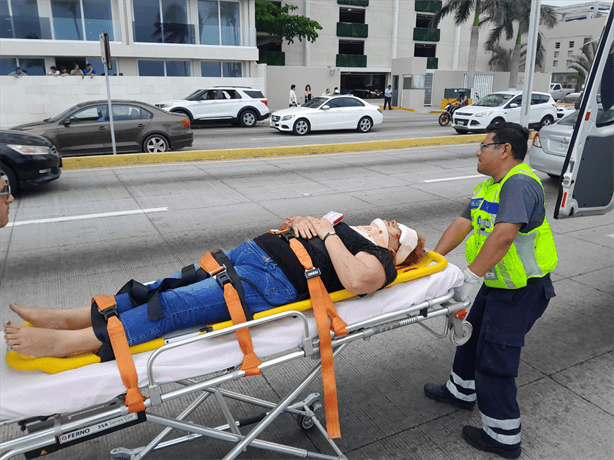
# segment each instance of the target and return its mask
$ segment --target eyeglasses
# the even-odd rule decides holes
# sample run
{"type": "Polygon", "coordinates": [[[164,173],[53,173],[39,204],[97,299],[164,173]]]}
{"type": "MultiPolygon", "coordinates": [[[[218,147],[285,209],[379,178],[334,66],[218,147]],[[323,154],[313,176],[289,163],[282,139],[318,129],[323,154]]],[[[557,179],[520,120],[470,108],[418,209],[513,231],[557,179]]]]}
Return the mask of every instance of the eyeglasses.
{"type": "Polygon", "coordinates": [[[489,143],[487,144],[483,143],[479,143],[480,150],[481,150],[488,146],[495,145],[501,145],[506,143],[498,142],[496,143],[489,143]]]}
{"type": "Polygon", "coordinates": [[[0,176],[0,178],[4,179],[5,181],[5,185],[0,191],[0,196],[7,196],[11,195],[11,188],[8,182],[8,177],[4,176],[0,176]]]}

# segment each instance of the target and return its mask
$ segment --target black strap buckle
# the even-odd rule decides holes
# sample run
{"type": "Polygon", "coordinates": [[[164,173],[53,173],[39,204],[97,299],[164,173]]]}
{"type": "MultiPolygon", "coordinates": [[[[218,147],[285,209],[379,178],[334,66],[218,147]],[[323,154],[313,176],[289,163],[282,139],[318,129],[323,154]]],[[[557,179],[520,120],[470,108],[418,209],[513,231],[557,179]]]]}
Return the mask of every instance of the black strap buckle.
{"type": "Polygon", "coordinates": [[[223,289],[225,284],[230,283],[231,283],[231,279],[228,273],[225,265],[221,265],[222,270],[213,275],[214,278],[220,287],[223,289]]]}
{"type": "Polygon", "coordinates": [[[305,270],[305,273],[306,279],[316,278],[315,277],[321,276],[321,271],[316,267],[313,268],[305,270]]]}
{"type": "Polygon", "coordinates": [[[288,243],[289,243],[292,238],[296,238],[296,237],[292,229],[287,229],[280,233],[277,234],[288,243]]]}
{"type": "Polygon", "coordinates": [[[109,318],[113,316],[118,316],[117,308],[118,307],[114,306],[103,310],[100,310],[100,308],[98,308],[99,313],[101,313],[105,320],[107,322],[109,318]]]}

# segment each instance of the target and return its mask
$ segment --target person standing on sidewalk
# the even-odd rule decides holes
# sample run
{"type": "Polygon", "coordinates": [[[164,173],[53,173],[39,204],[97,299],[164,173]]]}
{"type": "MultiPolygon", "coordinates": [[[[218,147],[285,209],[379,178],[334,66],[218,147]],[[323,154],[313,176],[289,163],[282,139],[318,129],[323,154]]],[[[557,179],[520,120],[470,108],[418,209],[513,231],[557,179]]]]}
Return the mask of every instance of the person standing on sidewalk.
{"type": "Polygon", "coordinates": [[[384,96],[384,110],[386,110],[386,105],[388,105],[390,111],[391,109],[392,111],[391,104],[392,94],[391,85],[387,85],[389,86],[385,89],[384,96]]]}
{"type": "Polygon", "coordinates": [[[295,90],[296,86],[297,85],[293,84],[291,85],[291,89],[289,93],[289,107],[293,107],[298,106],[297,96],[296,95],[295,90]]]}
{"type": "Polygon", "coordinates": [[[496,122],[487,127],[487,135],[476,154],[478,158],[477,171],[491,177],[476,187],[468,207],[446,230],[435,247],[434,252],[445,255],[455,248],[473,231],[466,244],[465,252],[469,264],[465,270],[465,283],[456,291],[456,300],[465,300],[480,280],[484,280],[467,317],[473,328],[473,334],[467,343],[458,347],[449,380],[443,385],[425,384],[424,390],[427,397],[469,410],[478,402],[483,428],[464,426],[462,432],[463,438],[476,449],[494,453],[504,458],[516,459],[521,455],[521,427],[515,380],[517,375],[524,338],[537,319],[541,317],[555,293],[550,275],[558,263],[557,253],[551,229],[546,219],[545,196],[540,180],[523,161],[526,154],[529,134],[527,129],[516,123],[496,122]]]}

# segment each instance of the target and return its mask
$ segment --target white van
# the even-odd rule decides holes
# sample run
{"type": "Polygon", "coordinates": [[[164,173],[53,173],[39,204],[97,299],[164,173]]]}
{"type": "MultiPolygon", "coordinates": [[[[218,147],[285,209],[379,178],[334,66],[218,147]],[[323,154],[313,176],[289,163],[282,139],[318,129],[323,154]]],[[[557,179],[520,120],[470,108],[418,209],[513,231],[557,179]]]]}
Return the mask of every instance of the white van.
{"type": "MultiPolygon", "coordinates": [[[[500,91],[486,96],[469,106],[461,107],[454,112],[452,126],[460,135],[469,132],[485,132],[488,125],[495,120],[520,123],[521,104],[523,95],[522,91],[500,91]]],[[[555,101],[549,93],[533,92],[529,113],[529,128],[539,129],[544,126],[552,124],[557,119],[555,101]]]]}

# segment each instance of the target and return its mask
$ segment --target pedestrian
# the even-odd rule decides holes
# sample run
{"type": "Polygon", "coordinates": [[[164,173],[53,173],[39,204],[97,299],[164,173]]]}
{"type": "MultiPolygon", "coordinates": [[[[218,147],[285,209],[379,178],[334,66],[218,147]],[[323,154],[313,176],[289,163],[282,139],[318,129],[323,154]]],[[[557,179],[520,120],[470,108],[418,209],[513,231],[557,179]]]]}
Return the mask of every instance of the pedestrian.
{"type": "Polygon", "coordinates": [[[333,95],[339,95],[340,93],[339,89],[337,88],[339,87],[335,87],[333,91],[333,95]]]}
{"type": "Polygon", "coordinates": [[[86,63],[85,76],[89,76],[93,78],[96,74],[96,72],[93,68],[91,64],[92,63],[86,63]]]}
{"type": "Polygon", "coordinates": [[[557,265],[557,253],[551,229],[546,219],[544,188],[539,179],[523,161],[526,154],[529,131],[517,123],[495,122],[487,127],[487,134],[476,154],[478,158],[477,172],[491,177],[477,186],[467,208],[446,230],[435,247],[434,252],[445,255],[458,246],[473,229],[465,248],[468,265],[464,272],[466,281],[456,294],[456,300],[466,300],[470,290],[483,280],[466,320],[474,326],[469,342],[457,348],[450,378],[445,385],[425,384],[424,390],[427,397],[469,410],[477,403],[482,417],[482,428],[466,426],[462,430],[463,438],[476,449],[512,459],[521,455],[521,426],[515,379],[517,375],[524,338],[537,319],[541,317],[554,293],[550,273],[557,265]]]}
{"type": "Polygon", "coordinates": [[[305,86],[305,102],[307,102],[311,100],[312,96],[311,92],[311,88],[309,84],[305,86]]]}
{"type": "Polygon", "coordinates": [[[49,72],[46,74],[49,76],[59,76],[60,74],[60,73],[55,66],[51,66],[49,72]]]}
{"type": "Polygon", "coordinates": [[[298,106],[297,96],[296,95],[295,91],[296,85],[292,83],[291,88],[289,94],[289,107],[293,107],[298,106]]]}
{"type": "Polygon", "coordinates": [[[384,96],[384,109],[382,110],[386,110],[386,105],[388,105],[390,111],[391,109],[392,111],[391,102],[392,96],[392,92],[391,85],[387,85],[389,86],[385,89],[384,96]]]}
{"type": "Polygon", "coordinates": [[[62,66],[61,65],[60,72],[60,76],[64,76],[62,77],[68,76],[70,75],[67,70],[66,67],[62,66]]]}
{"type": "Polygon", "coordinates": [[[19,67],[16,67],[15,71],[13,71],[8,75],[14,76],[15,78],[19,78],[27,75],[28,74],[19,67]]]}
{"type": "Polygon", "coordinates": [[[327,97],[331,96],[330,89],[328,88],[324,91],[326,92],[323,92],[321,96],[323,97],[327,97]]]}
{"type": "Polygon", "coordinates": [[[73,66],[73,70],[70,73],[70,75],[78,76],[82,76],[82,78],[84,78],[84,74],[82,70],[80,69],[78,64],[75,63],[73,66]]]}

